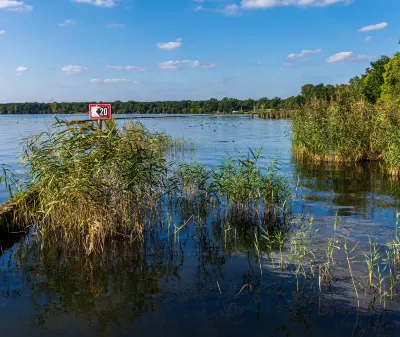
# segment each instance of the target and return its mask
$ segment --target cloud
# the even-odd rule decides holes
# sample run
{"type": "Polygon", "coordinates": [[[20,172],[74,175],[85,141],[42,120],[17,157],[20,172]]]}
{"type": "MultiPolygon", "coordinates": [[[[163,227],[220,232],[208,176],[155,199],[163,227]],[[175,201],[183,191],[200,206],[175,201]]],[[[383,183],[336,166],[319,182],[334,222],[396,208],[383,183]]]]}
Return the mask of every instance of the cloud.
{"type": "Polygon", "coordinates": [[[103,79],[105,80],[97,79],[93,79],[89,80],[89,82],[94,83],[102,83],[109,84],[122,83],[126,83],[139,84],[142,82],[140,81],[131,80],[125,79],[121,79],[118,78],[114,79],[103,79]]]}
{"type": "Polygon", "coordinates": [[[112,69],[127,71],[137,71],[142,72],[147,71],[147,69],[136,66],[129,65],[127,66],[112,66],[108,65],[105,67],[112,69]]]}
{"type": "Polygon", "coordinates": [[[330,63],[345,62],[354,62],[368,60],[374,57],[371,56],[358,54],[356,54],[353,52],[341,52],[336,54],[335,54],[326,59],[326,62],[330,63]]]}
{"type": "Polygon", "coordinates": [[[298,59],[303,58],[307,55],[310,54],[314,54],[321,53],[322,51],[322,49],[317,49],[313,50],[303,50],[299,53],[297,54],[293,53],[288,55],[287,58],[292,59],[298,59]]]}
{"type": "Polygon", "coordinates": [[[20,66],[16,68],[16,72],[19,73],[23,73],[29,71],[29,68],[22,66],[20,66]]]}
{"type": "Polygon", "coordinates": [[[217,65],[213,64],[204,64],[199,61],[185,60],[178,60],[176,61],[171,61],[163,62],[159,64],[159,68],[163,70],[175,70],[186,67],[193,68],[199,68],[204,69],[213,68],[217,65]]]}
{"type": "Polygon", "coordinates": [[[63,27],[70,25],[75,25],[76,23],[75,21],[71,19],[68,19],[63,22],[58,24],[58,26],[63,27]]]}
{"type": "Polygon", "coordinates": [[[4,30],[0,30],[0,36],[5,34],[7,32],[4,30]]]}
{"type": "Polygon", "coordinates": [[[339,3],[343,3],[348,4],[353,0],[241,0],[241,7],[245,9],[257,9],[277,7],[287,6],[310,7],[323,7],[339,3]]]}
{"type": "Polygon", "coordinates": [[[90,4],[95,6],[102,7],[110,8],[115,6],[119,0],[72,0],[73,2],[80,3],[90,4]]]}
{"type": "Polygon", "coordinates": [[[124,28],[125,26],[125,24],[117,24],[113,23],[115,24],[108,24],[107,27],[110,28],[124,28]]]}
{"type": "Polygon", "coordinates": [[[240,7],[235,4],[232,4],[228,5],[222,6],[215,8],[207,8],[200,5],[196,7],[195,6],[195,11],[205,11],[219,13],[223,14],[227,16],[236,16],[240,15],[240,7]]]}
{"type": "Polygon", "coordinates": [[[67,65],[69,66],[63,66],[61,69],[64,73],[69,74],[75,74],[84,72],[88,70],[88,68],[87,67],[79,66],[67,65]]]}
{"type": "Polygon", "coordinates": [[[358,32],[367,32],[379,30],[386,28],[388,25],[388,23],[387,22],[383,22],[378,24],[366,26],[359,29],[358,28],[358,32]]]}
{"type": "Polygon", "coordinates": [[[225,15],[228,16],[235,16],[239,15],[239,13],[240,7],[235,4],[229,4],[231,5],[227,5],[221,8],[220,7],[220,12],[225,15]]]}
{"type": "Polygon", "coordinates": [[[366,41],[370,41],[374,38],[372,36],[368,36],[363,40],[366,41]]]}
{"type": "Polygon", "coordinates": [[[163,49],[169,51],[176,49],[181,48],[183,44],[182,41],[184,39],[178,38],[176,41],[172,42],[161,42],[156,44],[156,47],[160,49],[163,49]]]}
{"type": "Polygon", "coordinates": [[[33,6],[24,4],[24,1],[8,0],[0,0],[0,9],[4,9],[9,11],[22,12],[29,12],[33,10],[33,6]]]}

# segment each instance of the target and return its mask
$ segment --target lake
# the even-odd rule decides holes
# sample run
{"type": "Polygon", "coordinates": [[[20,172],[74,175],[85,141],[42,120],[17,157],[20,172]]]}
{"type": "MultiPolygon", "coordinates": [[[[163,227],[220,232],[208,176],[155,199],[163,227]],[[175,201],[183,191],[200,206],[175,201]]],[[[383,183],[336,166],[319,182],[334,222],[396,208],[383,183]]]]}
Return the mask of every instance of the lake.
{"type": "MultiPolygon", "coordinates": [[[[200,235],[188,229],[173,247],[164,237],[154,238],[144,252],[133,249],[123,243],[117,243],[101,256],[82,257],[55,249],[42,250],[40,246],[23,244],[31,237],[12,236],[0,239],[0,322],[4,336],[121,336],[136,335],[223,336],[227,335],[280,336],[351,336],[395,335],[396,329],[400,327],[400,311],[397,298],[384,311],[376,310],[370,303],[357,306],[349,273],[345,270],[346,260],[343,256],[337,262],[337,277],[334,283],[335,292],[322,295],[305,280],[300,287],[298,279],[289,273],[277,273],[271,260],[262,257],[259,267],[248,252],[250,248],[245,245],[230,245],[219,238],[210,222],[210,229],[200,235]],[[203,238],[213,236],[212,242],[203,238]]],[[[255,120],[245,115],[205,115],[180,117],[157,116],[137,120],[153,131],[163,131],[174,137],[181,137],[195,144],[195,150],[186,155],[186,159],[212,166],[219,165],[224,157],[262,148],[261,166],[278,159],[281,175],[289,178],[294,198],[293,214],[298,218],[313,218],[316,233],[313,245],[323,250],[329,236],[336,235],[348,241],[350,246],[358,247],[353,253],[356,260],[363,260],[370,238],[380,244],[391,241],[395,236],[396,212],[400,195],[400,182],[388,177],[378,164],[320,164],[297,160],[292,157],[290,120],[255,120]],[[340,218],[338,230],[334,229],[336,217],[340,218]]],[[[20,173],[23,168],[18,166],[19,144],[22,138],[44,131],[52,125],[53,117],[40,115],[0,116],[0,164],[7,164],[20,173]]],[[[0,185],[0,202],[5,202],[9,197],[5,185],[0,185]]],[[[66,115],[58,118],[77,119],[87,117],[66,115]]],[[[361,273],[361,263],[353,271],[361,273]]],[[[361,275],[356,282],[362,283],[361,275]]]]}

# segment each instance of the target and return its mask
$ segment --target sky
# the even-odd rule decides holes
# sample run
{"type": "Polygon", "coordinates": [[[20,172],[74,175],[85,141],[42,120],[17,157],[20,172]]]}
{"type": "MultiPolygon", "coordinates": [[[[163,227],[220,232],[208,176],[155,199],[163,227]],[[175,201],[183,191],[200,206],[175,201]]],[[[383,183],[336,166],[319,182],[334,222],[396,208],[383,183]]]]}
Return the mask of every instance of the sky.
{"type": "Polygon", "coordinates": [[[103,101],[120,101],[195,100],[229,97],[241,99],[279,96],[283,98],[299,94],[302,84],[334,84],[347,83],[349,79],[364,72],[370,62],[384,55],[392,56],[399,49],[400,29],[400,0],[4,0],[0,0],[0,102],[103,101]]]}

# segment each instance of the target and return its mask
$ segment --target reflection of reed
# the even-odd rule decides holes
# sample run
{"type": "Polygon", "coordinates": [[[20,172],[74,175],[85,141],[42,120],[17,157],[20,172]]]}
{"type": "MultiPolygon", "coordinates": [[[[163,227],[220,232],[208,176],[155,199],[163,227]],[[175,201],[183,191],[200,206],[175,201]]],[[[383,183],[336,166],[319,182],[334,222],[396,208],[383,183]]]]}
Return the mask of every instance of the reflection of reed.
{"type": "MultiPolygon", "coordinates": [[[[131,245],[123,240],[108,242],[101,254],[87,254],[83,247],[66,245],[59,242],[42,242],[36,239],[28,241],[23,239],[15,249],[14,262],[9,266],[0,260],[2,280],[0,287],[0,296],[7,301],[13,301],[12,293],[25,289],[22,296],[30,298],[36,317],[40,317],[42,325],[46,326],[53,318],[65,313],[87,318],[95,328],[98,334],[107,335],[112,330],[124,326],[134,327],[134,323],[153,313],[160,315],[172,311],[172,316],[184,323],[197,317],[204,310],[225,310],[221,317],[232,321],[238,313],[235,308],[242,307],[253,316],[260,312],[272,316],[279,312],[276,324],[287,325],[294,321],[301,322],[301,328],[306,330],[317,328],[313,324],[324,315],[343,315],[343,322],[354,320],[357,307],[353,286],[342,247],[345,241],[338,235],[334,237],[332,250],[326,258],[327,237],[318,236],[311,223],[301,223],[295,232],[274,226],[263,227],[238,213],[226,213],[222,208],[210,218],[194,217],[188,218],[175,215],[168,226],[156,226],[145,233],[143,245],[131,245]],[[175,239],[169,226],[181,227],[175,239]],[[21,284],[14,283],[15,272],[21,279],[21,284]],[[321,271],[323,265],[327,265],[322,278],[321,271]],[[311,312],[318,313],[311,320],[311,312]],[[175,225],[183,222],[184,227],[175,225]]],[[[353,275],[360,299],[360,324],[367,324],[367,317],[377,321],[383,310],[382,294],[375,289],[369,289],[365,281],[367,270],[362,252],[368,247],[361,247],[349,255],[353,275]],[[369,313],[371,302],[376,313],[369,313]]],[[[396,312],[400,310],[394,296],[394,301],[387,298],[386,307],[396,312]]],[[[348,241],[350,252],[355,245],[348,241]]],[[[383,249],[380,257],[385,258],[383,249]]],[[[394,295],[399,288],[395,286],[394,295]]]]}
{"type": "MultiPolygon", "coordinates": [[[[295,173],[300,181],[301,185],[311,190],[311,197],[317,193],[322,192],[332,192],[331,202],[340,206],[349,206],[356,207],[356,210],[363,214],[366,213],[371,204],[371,195],[392,198],[391,203],[385,205],[388,207],[395,207],[399,201],[400,193],[400,181],[394,177],[387,175],[384,168],[378,163],[348,163],[326,162],[316,162],[308,159],[294,157],[293,160],[295,173]]],[[[379,206],[385,206],[382,202],[379,206]]]]}

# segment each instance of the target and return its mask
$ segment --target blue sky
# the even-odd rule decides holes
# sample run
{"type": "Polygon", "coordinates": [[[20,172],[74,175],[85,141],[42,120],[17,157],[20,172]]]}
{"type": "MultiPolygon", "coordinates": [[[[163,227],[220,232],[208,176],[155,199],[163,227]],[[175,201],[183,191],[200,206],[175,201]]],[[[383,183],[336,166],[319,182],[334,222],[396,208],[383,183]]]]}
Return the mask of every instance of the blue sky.
{"type": "Polygon", "coordinates": [[[383,54],[391,56],[398,50],[400,26],[400,0],[392,0],[22,0],[0,0],[0,102],[57,101],[169,100],[222,98],[226,96],[239,98],[284,97],[298,94],[303,83],[345,84],[350,78],[363,72],[370,62],[383,54]]]}

